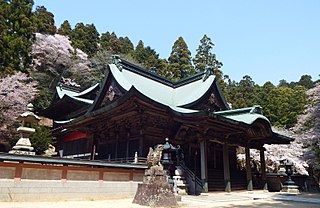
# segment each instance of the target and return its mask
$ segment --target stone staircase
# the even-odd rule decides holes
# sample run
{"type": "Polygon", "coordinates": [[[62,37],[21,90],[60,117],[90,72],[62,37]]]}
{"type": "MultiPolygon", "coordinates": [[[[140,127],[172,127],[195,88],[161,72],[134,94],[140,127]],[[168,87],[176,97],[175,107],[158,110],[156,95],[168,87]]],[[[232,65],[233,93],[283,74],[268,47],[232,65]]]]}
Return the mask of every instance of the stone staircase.
{"type": "MultiPolygon", "coordinates": [[[[213,191],[224,191],[225,189],[224,178],[224,174],[223,170],[219,169],[209,169],[208,172],[208,189],[210,192],[213,191]]],[[[232,172],[231,175],[231,190],[244,190],[247,188],[247,184],[246,177],[243,173],[239,172],[232,172]]]]}

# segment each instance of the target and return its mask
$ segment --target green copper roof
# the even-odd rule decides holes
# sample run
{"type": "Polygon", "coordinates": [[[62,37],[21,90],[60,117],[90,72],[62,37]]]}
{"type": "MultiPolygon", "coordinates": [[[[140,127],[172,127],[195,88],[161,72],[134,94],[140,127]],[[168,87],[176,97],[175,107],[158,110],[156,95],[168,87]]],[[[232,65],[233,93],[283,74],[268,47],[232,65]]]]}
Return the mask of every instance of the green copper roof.
{"type": "Polygon", "coordinates": [[[97,87],[98,85],[99,87],[99,83],[98,83],[94,85],[85,90],[80,92],[73,90],[64,88],[63,86],[56,86],[56,91],[60,99],[61,99],[65,96],[69,96],[71,98],[75,100],[89,104],[92,104],[94,100],[83,98],[79,97],[91,91],[97,87]]]}
{"type": "Polygon", "coordinates": [[[122,68],[120,69],[114,64],[109,64],[110,70],[116,80],[125,90],[129,91],[133,86],[141,93],[153,100],[160,103],[165,105],[178,112],[185,113],[193,113],[199,111],[180,107],[182,106],[194,102],[199,99],[209,90],[213,83],[215,79],[215,75],[210,75],[204,79],[200,79],[184,84],[177,86],[170,86],[157,81],[122,68]]]}
{"type": "Polygon", "coordinates": [[[262,114],[262,108],[259,106],[254,106],[252,107],[244,108],[240,109],[230,110],[214,112],[213,114],[219,115],[236,121],[245,123],[250,125],[256,121],[256,120],[261,119],[266,121],[269,123],[270,123],[268,119],[264,116],[262,114]]]}

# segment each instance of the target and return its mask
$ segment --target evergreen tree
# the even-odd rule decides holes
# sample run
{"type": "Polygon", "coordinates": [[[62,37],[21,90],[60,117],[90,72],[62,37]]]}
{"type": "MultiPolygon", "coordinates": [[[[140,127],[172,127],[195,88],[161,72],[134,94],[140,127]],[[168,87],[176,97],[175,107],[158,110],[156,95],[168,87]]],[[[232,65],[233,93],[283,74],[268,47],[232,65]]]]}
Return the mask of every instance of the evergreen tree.
{"type": "Polygon", "coordinates": [[[261,92],[261,88],[257,85],[255,83],[250,76],[246,75],[245,75],[242,80],[238,83],[234,82],[228,85],[228,92],[232,94],[228,96],[230,100],[227,101],[231,103],[233,108],[242,108],[255,105],[259,105],[261,104],[261,100],[259,100],[259,95],[261,92]]]}
{"type": "Polygon", "coordinates": [[[196,54],[194,59],[193,60],[194,65],[197,72],[201,72],[206,70],[207,69],[211,69],[216,76],[218,75],[221,78],[222,73],[220,69],[222,67],[222,63],[216,59],[216,55],[215,54],[211,52],[214,46],[210,38],[205,35],[204,35],[202,39],[200,40],[200,44],[197,50],[197,54],[196,54]]]}
{"type": "Polygon", "coordinates": [[[71,34],[71,39],[72,45],[76,48],[78,48],[88,54],[89,57],[91,57],[96,53],[98,49],[99,33],[98,33],[94,24],[89,24],[85,25],[82,23],[77,23],[71,34]]]}
{"type": "Polygon", "coordinates": [[[36,125],[36,126],[33,127],[37,130],[31,135],[30,140],[34,148],[37,155],[40,155],[44,153],[44,151],[48,149],[50,143],[51,145],[52,141],[52,135],[50,130],[48,127],[36,125]]]}
{"type": "Polygon", "coordinates": [[[124,54],[128,54],[134,50],[134,47],[132,42],[131,41],[128,37],[122,38],[124,37],[120,37],[119,40],[121,48],[121,53],[124,54]]]}
{"type": "Polygon", "coordinates": [[[162,70],[163,72],[163,68],[166,65],[164,61],[159,59],[159,54],[157,54],[155,50],[150,47],[151,46],[144,47],[144,44],[142,40],[141,39],[138,43],[134,52],[132,52],[132,56],[136,61],[140,63],[149,71],[151,71],[157,73],[162,70]]]}
{"type": "Polygon", "coordinates": [[[66,36],[70,36],[72,32],[71,26],[69,22],[67,21],[69,20],[65,20],[61,25],[57,32],[58,34],[66,36]]]}
{"type": "Polygon", "coordinates": [[[37,6],[37,7],[34,13],[35,17],[35,21],[36,31],[37,32],[44,34],[48,34],[53,35],[55,34],[57,29],[56,28],[54,19],[54,15],[50,12],[43,6],[37,6]]]}
{"type": "Polygon", "coordinates": [[[200,44],[197,50],[197,55],[196,53],[194,60],[193,58],[193,63],[195,67],[196,72],[202,72],[206,70],[210,69],[214,75],[218,78],[218,82],[221,88],[224,93],[226,92],[226,84],[224,81],[223,73],[221,69],[222,65],[223,65],[222,62],[221,62],[216,59],[216,55],[212,52],[214,45],[211,40],[210,38],[205,35],[204,35],[202,39],[200,40],[200,44]]]}
{"type": "Polygon", "coordinates": [[[311,89],[314,85],[313,80],[312,82],[312,77],[309,75],[302,75],[300,79],[297,83],[299,85],[303,86],[307,89],[311,89]]]}
{"type": "Polygon", "coordinates": [[[105,49],[109,51],[113,50],[111,48],[111,43],[110,45],[111,39],[111,34],[108,32],[104,33],[102,33],[100,39],[100,44],[102,49],[105,49]]]}
{"type": "Polygon", "coordinates": [[[8,28],[6,23],[7,17],[7,12],[6,12],[8,4],[7,4],[6,0],[0,0],[0,77],[4,76],[7,72],[6,72],[7,70],[5,66],[4,67],[5,61],[5,54],[7,49],[5,46],[5,36],[7,32],[8,28]]]}
{"type": "Polygon", "coordinates": [[[2,27],[0,40],[2,44],[0,54],[0,71],[2,75],[9,73],[13,73],[15,70],[20,71],[26,71],[26,67],[28,67],[32,60],[30,53],[32,46],[32,41],[34,38],[33,14],[32,12],[33,0],[17,0],[5,1],[1,0],[1,7],[0,12],[5,14],[0,19],[0,27],[2,27]]]}
{"type": "Polygon", "coordinates": [[[168,60],[169,61],[168,66],[167,72],[165,76],[170,79],[176,81],[178,80],[189,76],[195,74],[195,70],[191,62],[191,53],[189,50],[187,45],[182,37],[179,37],[177,41],[176,40],[172,48],[172,51],[168,60]]]}
{"type": "Polygon", "coordinates": [[[122,53],[122,50],[121,43],[118,38],[116,34],[113,31],[111,34],[108,32],[101,34],[101,36],[100,43],[102,48],[108,50],[108,51],[112,51],[112,53],[118,54],[122,53]]]}
{"type": "Polygon", "coordinates": [[[306,101],[306,97],[305,88],[301,86],[297,86],[293,88],[294,89],[284,86],[279,87],[275,87],[270,89],[269,93],[265,94],[265,100],[263,108],[265,114],[269,119],[272,124],[277,126],[292,127],[297,121],[297,117],[303,112],[306,101]]]}
{"type": "Polygon", "coordinates": [[[139,40],[139,41],[133,53],[133,55],[132,55],[134,59],[140,63],[144,63],[142,62],[144,61],[146,57],[144,55],[144,44],[142,40],[139,40]]]}
{"type": "Polygon", "coordinates": [[[283,79],[279,81],[278,87],[285,86],[286,87],[290,87],[290,84],[285,80],[283,79]]]}

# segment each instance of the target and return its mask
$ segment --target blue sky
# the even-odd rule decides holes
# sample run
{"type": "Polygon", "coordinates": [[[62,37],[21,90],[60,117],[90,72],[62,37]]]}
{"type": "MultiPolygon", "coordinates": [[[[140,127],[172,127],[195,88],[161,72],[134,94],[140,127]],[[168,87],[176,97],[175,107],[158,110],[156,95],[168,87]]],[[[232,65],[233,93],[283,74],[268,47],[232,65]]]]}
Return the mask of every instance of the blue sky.
{"type": "Polygon", "coordinates": [[[108,31],[115,32],[118,36],[128,36],[135,46],[139,40],[143,40],[145,46],[149,46],[157,51],[161,58],[168,58],[174,43],[180,36],[184,38],[193,56],[194,56],[204,34],[211,38],[215,44],[213,51],[224,65],[222,69],[224,73],[229,75],[232,80],[240,81],[244,75],[250,75],[257,84],[261,85],[268,81],[277,85],[282,78],[290,82],[299,80],[302,75],[307,74],[312,76],[313,80],[319,79],[320,69],[320,1],[316,0],[270,0],[266,1],[250,0],[199,0],[195,1],[185,0],[164,0],[160,1],[142,0],[50,0],[35,0],[35,5],[43,5],[54,14],[57,27],[59,27],[64,20],[68,20],[73,28],[76,23],[94,24],[100,34],[108,31]]]}

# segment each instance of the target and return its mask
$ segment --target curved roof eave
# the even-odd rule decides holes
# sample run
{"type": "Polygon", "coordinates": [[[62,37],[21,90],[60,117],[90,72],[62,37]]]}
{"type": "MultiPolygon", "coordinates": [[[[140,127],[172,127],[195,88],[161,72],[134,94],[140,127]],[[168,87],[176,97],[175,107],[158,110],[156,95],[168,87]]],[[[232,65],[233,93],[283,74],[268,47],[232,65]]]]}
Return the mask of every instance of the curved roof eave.
{"type": "Polygon", "coordinates": [[[261,120],[266,121],[271,127],[270,121],[263,115],[262,114],[262,109],[260,106],[256,105],[254,106],[246,108],[236,109],[235,109],[223,111],[213,112],[213,114],[219,115],[233,120],[245,123],[251,125],[255,122],[259,120],[261,120]]]}
{"type": "Polygon", "coordinates": [[[128,70],[124,68],[120,69],[114,64],[110,64],[109,67],[112,74],[114,78],[124,89],[128,91],[133,86],[139,91],[147,97],[151,98],[151,99],[163,104],[174,108],[179,110],[184,105],[194,102],[202,97],[210,88],[214,82],[215,78],[212,74],[206,80],[200,79],[196,80],[192,82],[186,82],[185,84],[174,87],[167,85],[136,73],[132,71],[128,70]]]}

